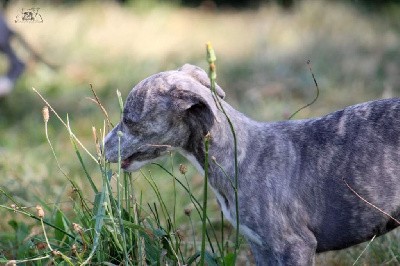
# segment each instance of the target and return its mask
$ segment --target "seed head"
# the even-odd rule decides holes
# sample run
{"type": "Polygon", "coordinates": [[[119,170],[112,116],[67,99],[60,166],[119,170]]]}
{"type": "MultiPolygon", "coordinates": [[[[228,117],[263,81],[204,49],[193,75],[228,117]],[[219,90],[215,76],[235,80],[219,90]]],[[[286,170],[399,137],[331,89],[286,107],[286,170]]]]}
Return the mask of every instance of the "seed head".
{"type": "Polygon", "coordinates": [[[83,229],[80,225],[76,223],[72,223],[74,231],[77,233],[82,233],[83,229]]]}
{"type": "Polygon", "coordinates": [[[11,207],[14,211],[15,213],[17,209],[18,210],[19,209],[17,205],[15,204],[11,204],[11,207]]]}
{"type": "Polygon", "coordinates": [[[211,44],[211,42],[207,42],[206,45],[207,55],[207,59],[210,64],[215,62],[217,58],[216,57],[215,51],[214,50],[211,44]]]}
{"type": "Polygon", "coordinates": [[[42,112],[43,118],[45,123],[47,123],[49,119],[49,110],[47,106],[44,106],[42,110],[42,112]]]}
{"type": "Polygon", "coordinates": [[[211,134],[209,131],[205,136],[205,140],[208,141],[211,139],[211,134]]]}
{"type": "Polygon", "coordinates": [[[75,255],[77,253],[77,249],[76,244],[73,244],[71,248],[71,250],[75,255]]]}
{"type": "Polygon", "coordinates": [[[39,250],[43,250],[47,248],[47,244],[44,242],[39,242],[36,244],[36,248],[39,250]]]}
{"type": "Polygon", "coordinates": [[[184,175],[185,173],[186,175],[187,170],[187,166],[183,164],[181,164],[180,163],[179,168],[180,173],[184,175]]]}
{"type": "Polygon", "coordinates": [[[192,211],[192,208],[190,207],[188,207],[184,209],[184,212],[186,216],[190,216],[192,211]]]}
{"type": "Polygon", "coordinates": [[[36,208],[37,212],[37,216],[41,219],[44,218],[44,214],[45,216],[43,208],[39,205],[37,205],[36,208]]]}
{"type": "Polygon", "coordinates": [[[61,256],[61,252],[57,250],[54,250],[51,252],[53,256],[61,256]]]}
{"type": "Polygon", "coordinates": [[[184,232],[182,232],[182,231],[178,229],[179,230],[175,230],[177,231],[175,232],[179,239],[182,240],[185,238],[184,232]]]}

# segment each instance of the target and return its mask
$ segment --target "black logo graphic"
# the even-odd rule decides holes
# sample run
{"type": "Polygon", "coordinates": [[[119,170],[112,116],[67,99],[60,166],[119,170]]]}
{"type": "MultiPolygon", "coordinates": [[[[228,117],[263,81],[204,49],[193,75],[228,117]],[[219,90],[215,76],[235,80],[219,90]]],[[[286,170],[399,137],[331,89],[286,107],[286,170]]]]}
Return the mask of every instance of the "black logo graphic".
{"type": "Polygon", "coordinates": [[[31,8],[27,9],[21,9],[21,13],[16,16],[15,23],[43,23],[43,19],[41,15],[40,13],[39,15],[39,9],[41,8],[31,8]]]}

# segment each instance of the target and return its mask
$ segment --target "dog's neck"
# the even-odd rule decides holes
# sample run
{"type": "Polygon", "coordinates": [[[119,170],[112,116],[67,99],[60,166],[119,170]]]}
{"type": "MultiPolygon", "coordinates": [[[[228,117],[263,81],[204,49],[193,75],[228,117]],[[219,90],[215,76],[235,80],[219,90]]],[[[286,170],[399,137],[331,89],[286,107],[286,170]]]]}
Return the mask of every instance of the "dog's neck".
{"type": "MultiPolygon", "coordinates": [[[[209,183],[215,195],[225,217],[232,225],[236,226],[235,194],[234,190],[235,182],[235,159],[234,138],[228,121],[223,112],[218,112],[218,117],[215,117],[214,122],[208,131],[211,137],[209,147],[208,166],[209,164],[208,179],[209,183]]],[[[242,176],[247,174],[249,169],[245,158],[250,156],[254,148],[250,143],[257,143],[256,139],[258,140],[262,139],[262,133],[266,128],[266,123],[261,123],[253,121],[234,109],[229,105],[224,103],[224,108],[234,128],[237,140],[237,149],[238,169],[242,176]]],[[[205,150],[204,135],[196,134],[192,134],[196,140],[189,138],[189,143],[196,143],[197,146],[191,145],[189,149],[180,151],[197,169],[204,176],[205,154],[205,150]]],[[[251,230],[245,226],[241,225],[240,228],[241,232],[256,243],[262,243],[261,238],[251,230]]],[[[239,177],[238,182],[239,187],[243,184],[244,180],[239,177]]],[[[240,198],[242,191],[238,190],[239,196],[240,198]]]]}
{"type": "MultiPolygon", "coordinates": [[[[235,174],[235,164],[234,137],[227,119],[222,111],[218,111],[217,116],[211,126],[202,132],[197,129],[188,141],[192,144],[181,152],[196,168],[200,173],[204,175],[205,154],[205,134],[210,133],[209,152],[208,162],[209,166],[209,181],[212,187],[217,190],[222,190],[231,191],[233,181],[235,174]]],[[[243,159],[248,152],[248,144],[251,139],[257,136],[262,127],[262,123],[256,122],[250,119],[227,104],[223,102],[224,109],[234,128],[237,141],[237,149],[238,165],[239,169],[244,169],[241,165],[243,159]]],[[[202,121],[203,126],[207,121],[202,121]]],[[[233,196],[231,192],[229,194],[233,196]]]]}

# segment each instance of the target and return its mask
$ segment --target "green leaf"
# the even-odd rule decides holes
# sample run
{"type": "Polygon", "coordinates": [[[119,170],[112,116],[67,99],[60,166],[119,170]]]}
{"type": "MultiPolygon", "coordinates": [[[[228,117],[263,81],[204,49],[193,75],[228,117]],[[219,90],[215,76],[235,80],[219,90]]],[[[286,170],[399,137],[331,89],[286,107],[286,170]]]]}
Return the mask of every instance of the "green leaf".
{"type": "Polygon", "coordinates": [[[95,197],[93,209],[93,214],[95,215],[97,214],[99,209],[103,203],[101,200],[102,200],[102,193],[100,192],[96,194],[95,197]]]}
{"type": "Polygon", "coordinates": [[[101,231],[105,214],[105,206],[102,204],[105,203],[106,189],[104,181],[103,183],[103,187],[102,191],[96,194],[95,199],[95,204],[94,208],[95,212],[94,211],[95,222],[94,226],[95,232],[91,251],[89,255],[86,259],[86,260],[81,264],[84,265],[88,264],[96,252],[97,249],[100,244],[101,240],[101,231]]]}
{"type": "Polygon", "coordinates": [[[236,258],[235,253],[228,253],[224,258],[225,265],[228,266],[235,266],[235,265],[236,258]]]}
{"type": "Polygon", "coordinates": [[[11,220],[7,223],[16,231],[17,231],[18,227],[18,225],[17,221],[13,220],[11,220]]]}
{"type": "Polygon", "coordinates": [[[0,263],[5,264],[9,261],[4,255],[1,255],[0,258],[0,263]]]}
{"type": "Polygon", "coordinates": [[[15,233],[15,238],[18,243],[22,241],[30,234],[30,230],[28,226],[22,222],[18,222],[14,220],[12,220],[7,223],[14,229],[15,233]]]}
{"type": "Polygon", "coordinates": [[[81,165],[88,180],[94,193],[98,193],[98,190],[95,185],[92,178],[89,173],[87,169],[85,164],[84,163],[83,159],[77,146],[76,143],[75,139],[71,136],[70,139],[76,154],[81,165]]]}
{"type": "Polygon", "coordinates": [[[196,259],[200,257],[200,252],[197,252],[190,257],[188,259],[186,262],[187,265],[190,265],[195,262],[196,259]]]}
{"type": "MultiPolygon", "coordinates": [[[[56,226],[64,231],[69,231],[69,227],[68,224],[69,224],[63,213],[58,209],[56,212],[55,217],[55,226],[56,226]]],[[[70,239],[68,238],[65,239],[65,235],[62,231],[58,230],[55,230],[55,238],[60,242],[64,240],[68,244],[70,239]]]]}

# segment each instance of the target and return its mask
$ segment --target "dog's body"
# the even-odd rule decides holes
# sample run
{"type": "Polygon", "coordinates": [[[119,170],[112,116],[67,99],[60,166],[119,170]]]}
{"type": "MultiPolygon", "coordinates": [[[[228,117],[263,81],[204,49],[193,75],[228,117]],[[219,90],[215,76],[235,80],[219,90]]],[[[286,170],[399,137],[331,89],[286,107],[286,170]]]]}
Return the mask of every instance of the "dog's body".
{"type": "MultiPolygon", "coordinates": [[[[400,99],[379,100],[352,106],[317,119],[263,123],[253,121],[237,111],[221,99],[222,104],[233,124],[237,135],[239,179],[239,207],[240,229],[249,242],[258,265],[313,265],[314,253],[345,248],[385,233],[398,226],[396,221],[364,201],[371,203],[396,219],[400,219],[400,99]]],[[[208,131],[211,135],[210,154],[232,179],[228,179],[220,168],[211,160],[209,164],[209,180],[225,216],[232,224],[236,226],[235,200],[232,185],[234,175],[234,158],[233,137],[224,114],[217,108],[209,88],[207,74],[198,67],[187,65],[178,70],[165,72],[154,75],[139,83],[128,96],[122,121],[110,132],[105,141],[106,158],[112,162],[118,161],[118,130],[123,133],[120,140],[122,167],[129,171],[133,171],[165,154],[170,150],[177,150],[189,159],[202,173],[205,158],[204,138],[208,131]]],[[[217,86],[217,93],[223,98],[224,92],[217,86]]]]}
{"type": "Polygon", "coordinates": [[[6,76],[0,76],[0,97],[6,95],[11,92],[16,81],[23,72],[25,68],[25,65],[23,61],[19,59],[19,58],[14,51],[11,46],[11,39],[15,34],[8,26],[2,14],[0,12],[0,51],[6,55],[9,62],[9,67],[6,76]]]}

